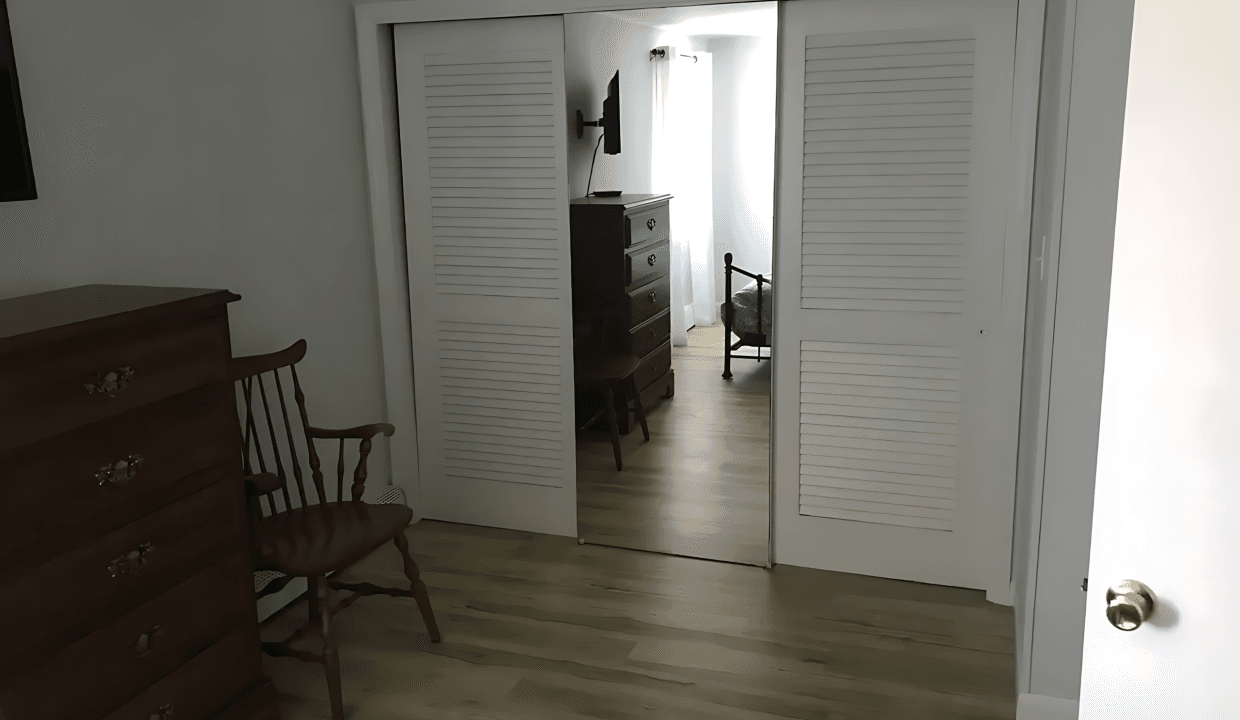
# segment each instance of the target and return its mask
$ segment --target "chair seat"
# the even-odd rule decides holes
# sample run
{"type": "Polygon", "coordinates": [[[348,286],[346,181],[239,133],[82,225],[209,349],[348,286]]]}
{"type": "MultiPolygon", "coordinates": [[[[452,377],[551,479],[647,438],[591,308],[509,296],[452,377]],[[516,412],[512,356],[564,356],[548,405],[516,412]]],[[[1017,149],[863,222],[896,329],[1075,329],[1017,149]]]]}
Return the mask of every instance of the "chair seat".
{"type": "Polygon", "coordinates": [[[285,511],[256,521],[253,534],[256,570],[275,570],[292,576],[315,576],[343,568],[359,560],[404,530],[412,520],[413,512],[408,506],[393,504],[377,505],[350,501],[312,505],[285,511]]]}
{"type": "Polygon", "coordinates": [[[580,385],[595,384],[606,382],[617,382],[625,379],[634,373],[640,363],[640,359],[631,353],[622,355],[597,358],[587,358],[580,361],[575,370],[576,375],[575,382],[580,385]]]}

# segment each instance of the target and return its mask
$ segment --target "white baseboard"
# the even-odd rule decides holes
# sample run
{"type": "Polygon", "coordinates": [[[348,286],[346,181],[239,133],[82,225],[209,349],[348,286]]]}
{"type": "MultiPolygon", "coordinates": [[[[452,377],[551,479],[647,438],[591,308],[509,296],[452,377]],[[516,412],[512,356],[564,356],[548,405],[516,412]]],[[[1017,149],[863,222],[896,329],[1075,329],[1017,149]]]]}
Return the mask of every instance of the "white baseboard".
{"type": "Polygon", "coordinates": [[[1025,693],[1021,693],[1018,697],[1016,720],[1077,720],[1079,712],[1079,702],[1025,693]]]}
{"type": "Polygon", "coordinates": [[[297,576],[279,591],[257,599],[256,603],[258,620],[261,624],[280,610],[289,605],[302,596],[307,591],[308,585],[306,578],[297,576]]]}

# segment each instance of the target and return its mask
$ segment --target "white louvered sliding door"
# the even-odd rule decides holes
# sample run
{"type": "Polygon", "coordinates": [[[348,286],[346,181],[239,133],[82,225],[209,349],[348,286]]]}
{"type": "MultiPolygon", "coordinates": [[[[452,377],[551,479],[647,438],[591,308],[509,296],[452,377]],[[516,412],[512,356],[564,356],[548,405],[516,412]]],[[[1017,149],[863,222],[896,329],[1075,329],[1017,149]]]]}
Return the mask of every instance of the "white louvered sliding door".
{"type": "Polygon", "coordinates": [[[1009,221],[1009,205],[1021,186],[1010,139],[1016,0],[791,0],[781,4],[781,86],[775,338],[775,562],[985,590],[1001,600],[1008,593],[1016,460],[1027,237],[1009,221]]]}
{"type": "Polygon", "coordinates": [[[563,74],[563,24],[561,16],[396,25],[395,42],[413,344],[421,501],[425,518],[570,536],[576,536],[575,460],[565,97],[563,74]]]}

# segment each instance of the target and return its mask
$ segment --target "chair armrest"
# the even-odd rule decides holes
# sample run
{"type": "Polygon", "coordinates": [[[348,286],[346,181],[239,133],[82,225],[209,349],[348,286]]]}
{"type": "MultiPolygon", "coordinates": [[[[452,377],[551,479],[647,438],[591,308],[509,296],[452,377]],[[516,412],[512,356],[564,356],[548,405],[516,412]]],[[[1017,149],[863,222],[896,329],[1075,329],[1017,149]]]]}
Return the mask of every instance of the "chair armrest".
{"type": "Polygon", "coordinates": [[[377,423],[345,429],[325,429],[308,426],[307,431],[311,437],[321,439],[369,439],[380,433],[389,437],[394,433],[395,427],[386,423],[377,423]]]}
{"type": "Polygon", "coordinates": [[[245,478],[245,487],[248,495],[260,495],[276,491],[283,487],[283,480],[277,475],[270,472],[250,475],[245,478]]]}

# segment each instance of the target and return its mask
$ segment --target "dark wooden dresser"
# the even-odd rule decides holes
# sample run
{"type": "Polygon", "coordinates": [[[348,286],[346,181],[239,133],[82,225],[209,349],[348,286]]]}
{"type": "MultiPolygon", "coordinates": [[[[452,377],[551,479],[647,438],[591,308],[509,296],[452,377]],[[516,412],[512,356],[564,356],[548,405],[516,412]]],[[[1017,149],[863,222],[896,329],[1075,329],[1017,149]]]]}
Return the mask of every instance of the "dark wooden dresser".
{"type": "MultiPolygon", "coordinates": [[[[642,359],[634,375],[644,405],[648,410],[674,394],[674,375],[671,365],[670,317],[669,208],[670,195],[628,194],[607,198],[589,197],[570,200],[572,272],[574,325],[592,328],[590,340],[615,353],[632,352],[642,359]]],[[[620,433],[628,433],[630,417],[623,407],[624,397],[616,397],[620,433]]],[[[591,398],[581,398],[578,405],[591,403],[591,398]]]]}
{"type": "Polygon", "coordinates": [[[262,675],[241,467],[239,421],[227,367],[231,356],[227,304],[240,297],[224,290],[91,285],[0,301],[0,618],[0,719],[15,720],[184,720],[277,718],[269,681],[262,675]]]}

